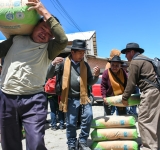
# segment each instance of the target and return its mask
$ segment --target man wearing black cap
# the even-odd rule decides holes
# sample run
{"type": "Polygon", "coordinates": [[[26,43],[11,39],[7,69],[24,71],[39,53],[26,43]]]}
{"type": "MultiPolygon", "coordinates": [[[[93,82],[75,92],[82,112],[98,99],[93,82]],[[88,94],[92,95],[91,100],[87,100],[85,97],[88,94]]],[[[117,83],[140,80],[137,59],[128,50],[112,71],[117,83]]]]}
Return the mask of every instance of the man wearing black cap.
{"type": "Polygon", "coordinates": [[[129,71],[129,75],[126,88],[123,94],[122,98],[122,102],[125,106],[129,105],[127,101],[133,92],[135,88],[136,84],[140,89],[141,93],[141,101],[139,107],[138,121],[139,129],[142,141],[143,149],[144,150],[155,150],[160,149],[160,93],[159,89],[154,86],[150,83],[145,80],[147,79],[155,84],[157,83],[156,78],[156,74],[154,70],[153,66],[149,61],[143,60],[134,60],[137,56],[140,57],[146,58],[147,57],[141,54],[145,51],[136,43],[129,43],[125,46],[127,47],[121,51],[121,53],[126,55],[126,57],[130,62],[129,71]]]}
{"type": "Polygon", "coordinates": [[[74,40],[71,49],[71,55],[67,57],[64,61],[65,62],[60,63],[55,66],[57,59],[54,60],[48,70],[47,77],[48,78],[52,77],[54,73],[54,75],[59,74],[61,69],[59,69],[63,67],[61,77],[62,75],[62,85],[61,100],[59,105],[61,111],[66,112],[66,130],[67,138],[68,150],[75,150],[76,148],[76,141],[77,141],[76,137],[77,123],[79,112],[80,110],[81,114],[81,131],[79,136],[78,145],[78,149],[81,150],[90,150],[90,149],[87,145],[87,140],[89,136],[91,122],[93,117],[92,108],[89,97],[90,93],[88,87],[93,84],[97,82],[100,71],[100,68],[97,66],[93,68],[93,74],[92,76],[91,70],[87,62],[84,61],[84,55],[86,50],[86,42],[83,40],[74,40]]]}

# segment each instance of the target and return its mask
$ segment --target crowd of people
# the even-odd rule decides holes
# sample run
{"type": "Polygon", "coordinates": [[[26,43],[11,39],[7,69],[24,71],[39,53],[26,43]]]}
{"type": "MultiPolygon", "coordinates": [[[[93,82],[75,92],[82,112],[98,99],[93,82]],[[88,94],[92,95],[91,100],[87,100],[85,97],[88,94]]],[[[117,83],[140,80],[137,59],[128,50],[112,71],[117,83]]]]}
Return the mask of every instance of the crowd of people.
{"type": "MultiPolygon", "coordinates": [[[[79,136],[78,142],[78,146],[80,150],[87,150],[91,149],[87,145],[87,138],[89,137],[90,125],[93,116],[92,113],[91,105],[88,102],[82,103],[81,100],[81,91],[84,87],[84,91],[89,91],[89,89],[87,90],[88,85],[92,85],[97,81],[100,71],[97,65],[93,70],[92,74],[90,68],[85,61],[87,75],[84,71],[83,73],[87,79],[84,79],[80,73],[81,67],[81,62],[83,62],[84,54],[86,50],[85,45],[85,41],[81,40],[74,40],[71,49],[71,54],[66,58],[56,57],[52,62],[48,70],[47,75],[47,79],[55,76],[61,79],[60,83],[62,87],[60,92],[58,91],[60,98],[56,98],[59,103],[57,106],[57,112],[65,112],[66,116],[66,129],[68,149],[76,149],[76,143],[77,139],[76,135],[77,123],[80,115],[81,132],[79,136]],[[79,77],[80,77],[85,81],[86,85],[81,85],[79,77]],[[79,45],[81,44],[84,45],[84,47],[79,45]],[[66,69],[63,68],[70,68],[70,70],[66,69]],[[59,111],[58,106],[60,109],[59,111]]],[[[145,99],[150,96],[140,98],[145,100],[143,100],[145,104],[140,103],[139,108],[139,114],[137,114],[137,106],[128,106],[127,101],[131,94],[138,94],[141,90],[141,96],[145,87],[147,91],[150,87],[153,91],[151,97],[155,96],[155,98],[158,97],[157,89],[158,88],[149,83],[145,83],[142,88],[140,84],[144,79],[139,79],[140,75],[135,74],[140,73],[145,76],[144,72],[138,71],[133,73],[128,64],[120,59],[120,53],[118,55],[114,55],[109,59],[106,69],[103,73],[102,77],[101,88],[102,96],[104,99],[104,115],[112,115],[115,110],[117,111],[116,115],[123,115],[130,114],[138,116],[139,127],[141,136],[143,149],[154,149],[154,147],[158,147],[159,142],[155,140],[158,138],[159,140],[158,127],[158,113],[155,117],[154,115],[148,116],[150,114],[144,114],[144,110],[147,113],[148,108],[147,105],[149,102],[145,99]],[[107,104],[105,98],[109,96],[114,96],[116,95],[123,95],[123,104],[127,107],[117,107],[111,106],[107,104]],[[145,123],[144,120],[148,120],[147,117],[154,119],[154,131],[153,128],[153,124],[150,122],[151,125],[145,123]],[[134,75],[135,79],[130,80],[130,74],[134,75]],[[148,115],[144,118],[139,118],[142,115],[148,115]],[[147,138],[145,137],[146,135],[151,137],[147,138]],[[125,94],[129,97],[125,98],[125,94]],[[128,91],[125,93],[126,89],[128,91]],[[130,85],[132,83],[133,85],[130,85]]],[[[141,54],[145,51],[140,48],[138,44],[134,43],[130,43],[126,45],[126,49],[122,50],[121,53],[124,53],[130,64],[134,62],[133,58],[137,56],[146,57],[141,54]],[[133,47],[127,47],[129,45],[133,47]],[[128,53],[132,53],[129,55],[128,53]]],[[[152,65],[150,62],[143,60],[138,60],[142,63],[141,61],[144,63],[150,64],[151,69],[150,71],[152,78],[148,79],[155,83],[158,81],[155,80],[156,74],[152,65]]],[[[156,103],[156,112],[158,108],[158,103],[154,102],[156,103]]],[[[88,92],[86,95],[89,97],[90,93],[88,92]]],[[[148,78],[148,72],[145,77],[148,78]]],[[[59,87],[55,88],[59,90],[59,87]]],[[[110,52],[113,54],[114,51],[110,52]]],[[[51,121],[52,120],[52,115],[51,115],[51,121]]],[[[152,109],[148,111],[152,111],[153,107],[152,109]]],[[[51,109],[51,114],[53,113],[51,109]]],[[[59,127],[61,129],[65,129],[60,127],[59,127]]],[[[60,124],[61,127],[61,121],[60,124]]]]}
{"type": "MultiPolygon", "coordinates": [[[[147,57],[141,54],[145,51],[136,43],[129,43],[124,50],[120,51],[116,50],[111,51],[111,55],[105,70],[102,75],[101,90],[102,96],[104,100],[104,115],[113,115],[115,110],[117,115],[125,115],[130,114],[138,116],[138,123],[142,141],[142,145],[143,149],[157,149],[159,146],[159,141],[155,140],[159,138],[158,126],[159,124],[159,114],[152,113],[152,107],[156,108],[155,113],[157,110],[159,105],[158,100],[159,93],[158,89],[151,84],[142,79],[147,77],[150,72],[149,80],[156,84],[156,74],[154,69],[151,63],[145,60],[131,60],[137,56],[147,57]],[[105,98],[111,96],[115,96],[117,95],[122,95],[123,99],[122,101],[125,107],[117,107],[108,105],[105,98]],[[137,106],[128,106],[127,101],[132,94],[140,94],[141,90],[141,101],[139,107],[139,115],[137,112],[137,106]],[[126,55],[130,66],[125,62],[121,60],[120,55],[121,53],[126,55]],[[156,100],[153,105],[146,105],[154,102],[152,100],[150,103],[149,99],[153,99],[153,96],[156,100]],[[142,69],[146,65],[152,69],[147,71],[142,69]],[[150,98],[145,90],[151,90],[150,98]],[[134,68],[130,68],[133,61],[135,64],[132,66],[136,67],[136,72],[134,68]],[[139,63],[139,71],[136,64],[139,63]],[[148,115],[147,111],[151,112],[148,115]],[[116,53],[114,56],[114,52],[116,53]],[[146,94],[147,96],[143,95],[146,94]]],[[[92,85],[97,81],[99,74],[99,68],[96,66],[93,70],[93,74],[91,71],[87,63],[85,63],[87,70],[83,74],[88,79],[83,79],[82,74],[80,74],[81,66],[82,61],[83,63],[84,54],[86,50],[85,46],[80,46],[80,43],[85,45],[85,41],[81,40],[74,40],[71,49],[71,54],[66,58],[56,57],[52,62],[48,70],[47,75],[47,79],[55,76],[61,79],[62,89],[61,87],[59,106],[60,110],[57,108],[58,111],[63,111],[66,115],[66,130],[68,149],[72,150],[76,149],[76,145],[77,137],[76,138],[77,121],[80,120],[81,130],[78,141],[78,148],[83,150],[87,150],[91,149],[87,145],[87,138],[89,137],[90,125],[93,116],[91,107],[89,104],[87,98],[86,99],[88,102],[82,103],[81,98],[82,96],[80,91],[84,88],[88,92],[87,87],[92,85]],[[81,77],[86,83],[85,88],[81,84],[79,77],[81,77]],[[70,68],[70,70],[66,69],[63,68],[70,68]]],[[[89,92],[86,94],[88,98],[90,94],[89,92]]]]}
{"type": "MultiPolygon", "coordinates": [[[[26,150],[45,150],[47,149],[44,143],[45,127],[47,112],[48,101],[49,102],[51,111],[51,130],[66,129],[68,150],[75,150],[78,142],[78,150],[91,150],[86,143],[90,133],[90,126],[93,118],[92,107],[89,97],[91,93],[90,88],[98,79],[100,73],[100,69],[97,65],[91,70],[89,64],[84,61],[84,56],[87,49],[85,40],[77,39],[73,41],[70,54],[65,58],[57,57],[67,45],[68,41],[64,31],[57,18],[52,15],[48,11],[39,0],[26,3],[29,7],[28,10],[35,9],[42,17],[34,29],[31,35],[25,36],[20,35],[12,36],[8,39],[0,43],[0,58],[5,57],[1,77],[0,106],[0,121],[1,145],[3,150],[22,150],[22,126],[24,127],[26,136],[26,150]],[[46,94],[44,91],[44,83],[51,77],[56,76],[56,94],[46,94]],[[80,133],[77,140],[77,122],[80,122],[80,133]],[[57,125],[57,114],[59,121],[59,128],[57,125]]],[[[118,115],[122,115],[131,114],[138,115],[138,124],[143,146],[143,150],[155,150],[160,149],[160,94],[157,86],[156,74],[153,66],[149,61],[135,58],[137,57],[148,58],[141,54],[145,51],[136,43],[128,43],[125,49],[111,51],[111,55],[105,70],[102,76],[101,91],[104,102],[104,115],[112,115],[116,109],[118,115]],[[106,97],[114,96],[122,94],[122,102],[125,107],[114,107],[109,105],[106,101],[106,97]],[[141,92],[139,108],[139,113],[136,112],[136,106],[129,107],[128,102],[129,97],[134,93],[138,93],[141,92]],[[130,65],[124,63],[120,57],[121,53],[125,55],[130,65]]]]}

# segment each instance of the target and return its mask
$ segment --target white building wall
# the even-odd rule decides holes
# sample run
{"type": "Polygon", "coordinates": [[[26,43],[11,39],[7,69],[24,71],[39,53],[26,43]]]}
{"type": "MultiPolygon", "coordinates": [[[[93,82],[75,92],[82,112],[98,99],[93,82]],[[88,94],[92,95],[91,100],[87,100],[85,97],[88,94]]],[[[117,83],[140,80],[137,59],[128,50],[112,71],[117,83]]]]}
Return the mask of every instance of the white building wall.
{"type": "Polygon", "coordinates": [[[87,47],[89,49],[90,49],[87,54],[92,55],[94,55],[93,40],[91,37],[91,39],[86,41],[87,47]]]}

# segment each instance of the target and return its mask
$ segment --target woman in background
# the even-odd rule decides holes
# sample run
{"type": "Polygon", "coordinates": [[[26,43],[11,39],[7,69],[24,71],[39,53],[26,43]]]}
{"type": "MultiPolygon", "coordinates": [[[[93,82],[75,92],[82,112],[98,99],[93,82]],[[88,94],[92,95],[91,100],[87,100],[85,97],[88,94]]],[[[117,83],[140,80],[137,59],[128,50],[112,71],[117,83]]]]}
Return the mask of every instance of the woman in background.
{"type": "MultiPolygon", "coordinates": [[[[123,64],[123,62],[119,56],[115,55],[113,58],[108,61],[110,64],[110,68],[109,68],[106,70],[104,72],[102,76],[101,88],[101,92],[104,102],[104,115],[111,115],[111,112],[112,106],[108,105],[108,103],[106,101],[106,97],[114,96],[119,95],[121,95],[124,91],[127,81],[127,75],[125,71],[121,68],[121,64],[123,64]]],[[[124,107],[116,107],[119,115],[126,115],[126,108],[124,107]]]]}

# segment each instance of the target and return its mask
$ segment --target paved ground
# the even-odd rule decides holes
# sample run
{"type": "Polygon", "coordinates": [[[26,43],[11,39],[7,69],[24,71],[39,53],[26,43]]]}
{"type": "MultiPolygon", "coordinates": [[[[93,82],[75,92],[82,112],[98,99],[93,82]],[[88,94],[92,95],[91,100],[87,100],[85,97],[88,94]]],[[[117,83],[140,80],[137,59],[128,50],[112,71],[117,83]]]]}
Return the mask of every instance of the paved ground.
{"type": "MultiPolygon", "coordinates": [[[[45,140],[46,146],[48,150],[67,150],[66,137],[66,130],[60,130],[54,131],[50,129],[50,125],[49,123],[47,124],[46,125],[45,140]]],[[[96,101],[93,107],[93,114],[94,118],[99,116],[103,116],[103,106],[98,104],[97,105],[96,101]]],[[[23,150],[26,150],[25,145],[25,139],[21,142],[23,142],[23,150]]],[[[90,146],[92,142],[90,137],[89,136],[88,143],[90,146]]],[[[50,115],[48,114],[47,120],[49,121],[50,119],[50,115]]],[[[80,129],[78,129],[77,132],[77,136],[79,135],[80,129]]],[[[1,146],[0,145],[0,150],[2,150],[1,146]]],[[[92,128],[91,131],[93,130],[92,128]]]]}

